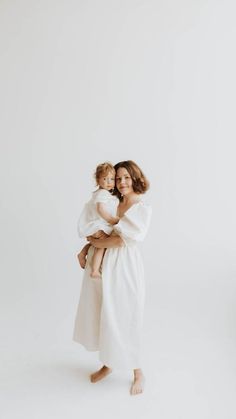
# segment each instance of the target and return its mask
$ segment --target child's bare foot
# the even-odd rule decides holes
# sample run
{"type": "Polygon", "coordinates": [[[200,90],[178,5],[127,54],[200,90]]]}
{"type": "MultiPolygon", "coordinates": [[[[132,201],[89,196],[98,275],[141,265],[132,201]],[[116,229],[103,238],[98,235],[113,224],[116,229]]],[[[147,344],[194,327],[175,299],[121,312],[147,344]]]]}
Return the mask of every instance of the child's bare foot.
{"type": "Polygon", "coordinates": [[[101,277],[101,273],[98,271],[91,271],[90,276],[95,279],[100,279],[101,277]]]}
{"type": "Polygon", "coordinates": [[[144,389],[144,385],[145,379],[143,374],[141,370],[139,369],[135,370],[134,371],[134,380],[131,387],[130,392],[131,395],[136,395],[142,393],[144,389]]]}
{"type": "Polygon", "coordinates": [[[109,374],[113,371],[112,370],[106,366],[104,365],[101,369],[94,373],[90,375],[90,381],[93,383],[97,383],[95,382],[99,381],[104,378],[109,374]]]}
{"type": "Polygon", "coordinates": [[[82,269],[84,269],[86,265],[86,255],[82,252],[81,252],[77,254],[77,258],[82,269]]]}

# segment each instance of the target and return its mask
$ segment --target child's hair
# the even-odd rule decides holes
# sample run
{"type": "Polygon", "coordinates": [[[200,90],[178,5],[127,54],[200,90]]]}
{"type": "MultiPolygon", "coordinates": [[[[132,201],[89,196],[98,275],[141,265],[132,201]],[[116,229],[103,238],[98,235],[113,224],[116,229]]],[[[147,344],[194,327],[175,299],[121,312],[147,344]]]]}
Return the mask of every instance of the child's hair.
{"type": "Polygon", "coordinates": [[[108,176],[106,175],[110,172],[113,172],[115,176],[115,169],[113,165],[109,162],[105,162],[103,163],[98,165],[96,168],[94,175],[96,182],[97,186],[99,183],[99,178],[102,176],[108,176]]]}
{"type": "MultiPolygon", "coordinates": [[[[131,160],[127,160],[129,161],[123,161],[118,163],[114,166],[116,173],[119,168],[125,168],[131,176],[133,189],[135,193],[140,194],[144,194],[149,188],[149,182],[144,174],[140,168],[136,163],[131,160]]],[[[121,201],[122,197],[120,193],[116,187],[115,186],[114,193],[121,201]]]]}

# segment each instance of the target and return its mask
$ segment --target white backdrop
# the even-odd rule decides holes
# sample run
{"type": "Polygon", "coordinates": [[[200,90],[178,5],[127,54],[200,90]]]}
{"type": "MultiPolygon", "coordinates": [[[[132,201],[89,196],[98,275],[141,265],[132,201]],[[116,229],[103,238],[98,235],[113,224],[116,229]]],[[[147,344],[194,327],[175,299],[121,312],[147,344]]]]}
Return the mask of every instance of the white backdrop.
{"type": "MultiPolygon", "coordinates": [[[[94,188],[92,175],[97,164],[106,160],[116,163],[121,160],[132,159],[140,165],[151,182],[151,188],[145,199],[154,207],[151,229],[142,247],[147,275],[147,301],[145,334],[146,368],[152,381],[153,369],[160,382],[153,381],[136,413],[145,412],[147,405],[154,416],[159,413],[165,418],[209,418],[236,417],[231,397],[235,388],[235,318],[236,264],[235,129],[236,61],[234,52],[236,39],[235,18],[236,6],[231,0],[153,0],[23,1],[2,0],[0,4],[1,84],[1,166],[1,355],[3,362],[5,408],[4,419],[13,418],[19,406],[23,419],[66,415],[69,409],[63,396],[64,386],[57,388],[55,399],[58,411],[50,405],[50,399],[35,412],[34,406],[47,381],[47,394],[52,392],[50,366],[58,356],[58,369],[65,364],[65,370],[55,374],[57,384],[63,378],[76,394],[77,380],[69,381],[79,363],[78,354],[85,360],[89,355],[71,341],[74,319],[82,277],[74,255],[83,243],[77,236],[76,226],[79,213],[94,188]],[[206,368],[214,358],[209,375],[203,370],[196,390],[196,377],[186,360],[191,359],[198,372],[201,364],[206,368]],[[35,378],[34,366],[48,364],[43,376],[35,378]],[[176,388],[190,400],[189,405],[176,394],[176,388]],[[217,388],[217,367],[224,381],[217,388]],[[7,403],[13,394],[16,402],[13,407],[7,403]],[[192,358],[185,353],[182,360],[183,348],[187,348],[192,358]],[[26,395],[28,386],[31,390],[28,400],[26,395]],[[197,402],[198,410],[190,408],[197,402]],[[202,351],[198,365],[199,347],[202,351]]],[[[79,410],[70,397],[71,416],[79,410]]],[[[96,366],[96,355],[88,359],[88,366],[96,366]]],[[[112,397],[116,400],[117,394],[114,384],[112,397]]]]}

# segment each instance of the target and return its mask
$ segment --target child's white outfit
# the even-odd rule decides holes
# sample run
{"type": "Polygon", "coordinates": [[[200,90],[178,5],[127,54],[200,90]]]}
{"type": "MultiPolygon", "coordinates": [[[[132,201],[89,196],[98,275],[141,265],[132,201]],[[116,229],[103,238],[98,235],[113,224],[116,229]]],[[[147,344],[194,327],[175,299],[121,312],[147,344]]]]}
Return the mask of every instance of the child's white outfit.
{"type": "Polygon", "coordinates": [[[105,204],[105,209],[111,216],[115,217],[117,212],[117,208],[119,201],[117,197],[113,196],[110,192],[105,189],[99,189],[92,193],[92,198],[86,203],[81,214],[79,218],[78,225],[78,233],[80,237],[84,238],[93,234],[100,230],[104,231],[107,235],[111,234],[114,226],[110,224],[98,214],[96,206],[97,203],[101,203],[105,204]]]}

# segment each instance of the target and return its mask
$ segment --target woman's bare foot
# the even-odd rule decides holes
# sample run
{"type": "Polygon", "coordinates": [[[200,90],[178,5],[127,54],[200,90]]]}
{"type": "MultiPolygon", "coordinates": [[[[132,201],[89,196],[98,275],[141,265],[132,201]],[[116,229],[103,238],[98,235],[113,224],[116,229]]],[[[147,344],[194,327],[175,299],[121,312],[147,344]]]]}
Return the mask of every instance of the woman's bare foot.
{"type": "Polygon", "coordinates": [[[81,252],[77,254],[77,258],[82,269],[84,269],[86,265],[86,254],[85,254],[82,252],[81,252]]]}
{"type": "Polygon", "coordinates": [[[98,271],[91,271],[90,276],[95,279],[100,279],[101,277],[101,273],[98,271]]]}
{"type": "Polygon", "coordinates": [[[131,387],[130,392],[131,395],[136,395],[142,393],[144,389],[144,386],[145,378],[143,374],[141,369],[137,369],[135,370],[134,371],[134,380],[131,387]]]}
{"type": "Polygon", "coordinates": [[[113,371],[112,370],[106,366],[104,365],[101,369],[94,373],[90,375],[90,381],[93,383],[95,383],[100,380],[104,378],[109,374],[113,371]]]}

